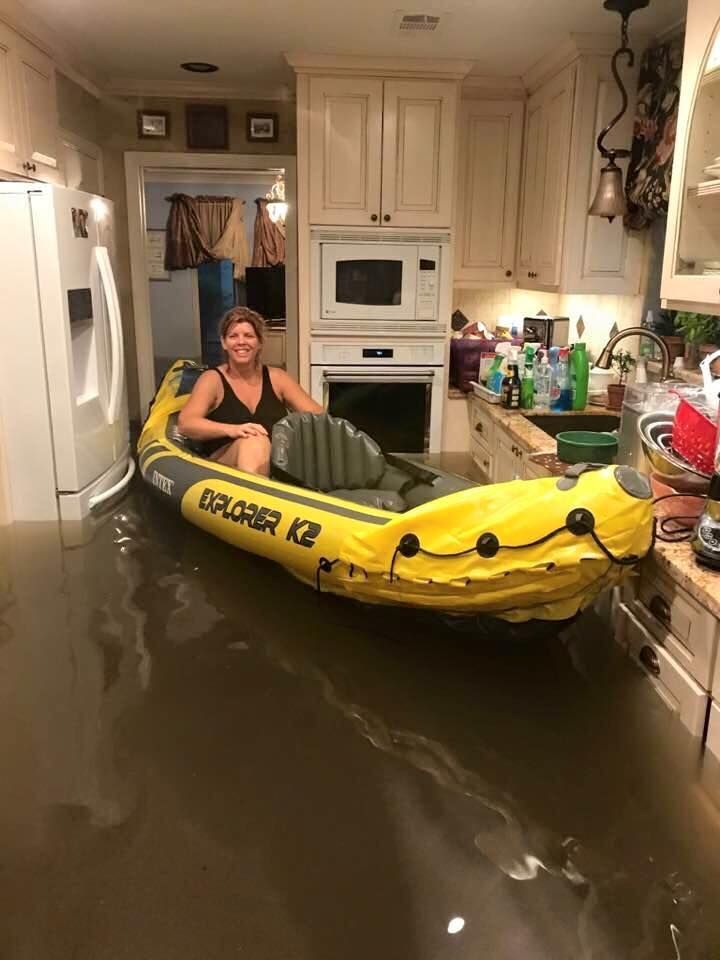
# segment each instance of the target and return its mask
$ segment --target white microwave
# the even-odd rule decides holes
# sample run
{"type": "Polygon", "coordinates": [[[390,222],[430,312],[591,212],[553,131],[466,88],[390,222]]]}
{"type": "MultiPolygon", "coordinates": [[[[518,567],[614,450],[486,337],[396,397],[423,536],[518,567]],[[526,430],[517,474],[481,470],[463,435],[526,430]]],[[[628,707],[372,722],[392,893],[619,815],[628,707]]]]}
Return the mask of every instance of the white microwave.
{"type": "Polygon", "coordinates": [[[327,329],[350,328],[378,329],[380,325],[411,324],[416,330],[423,325],[426,329],[440,321],[442,304],[441,283],[443,267],[447,269],[449,244],[444,237],[421,238],[357,237],[332,238],[321,236],[314,237],[314,270],[320,272],[316,288],[319,302],[315,306],[315,327],[327,329]]]}

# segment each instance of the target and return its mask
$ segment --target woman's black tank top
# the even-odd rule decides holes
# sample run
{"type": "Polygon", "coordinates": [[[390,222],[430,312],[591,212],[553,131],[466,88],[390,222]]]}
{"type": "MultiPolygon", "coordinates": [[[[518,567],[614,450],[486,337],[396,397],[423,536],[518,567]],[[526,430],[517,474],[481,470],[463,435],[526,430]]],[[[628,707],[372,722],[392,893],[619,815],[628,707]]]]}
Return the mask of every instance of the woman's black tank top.
{"type": "MultiPolygon", "coordinates": [[[[273,425],[287,414],[287,409],[274,392],[268,368],[263,364],[262,373],[262,392],[255,411],[251,412],[248,408],[237,396],[222,371],[217,367],[212,368],[219,374],[223,385],[223,397],[218,407],[206,414],[206,419],[220,423],[236,424],[253,423],[262,424],[271,439],[273,425]]],[[[203,442],[203,454],[209,456],[231,441],[227,438],[218,438],[203,442]]]]}

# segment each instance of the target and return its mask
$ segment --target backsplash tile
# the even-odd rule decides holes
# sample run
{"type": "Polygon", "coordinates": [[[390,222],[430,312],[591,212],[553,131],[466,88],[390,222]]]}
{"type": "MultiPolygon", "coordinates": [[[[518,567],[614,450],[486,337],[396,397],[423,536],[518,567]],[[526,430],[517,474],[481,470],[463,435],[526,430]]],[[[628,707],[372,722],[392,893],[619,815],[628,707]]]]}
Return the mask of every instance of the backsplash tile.
{"type": "Polygon", "coordinates": [[[483,322],[490,330],[494,330],[499,318],[514,318],[520,326],[523,317],[534,314],[541,309],[550,314],[570,317],[570,342],[583,339],[592,358],[597,357],[610,336],[610,332],[615,324],[619,330],[641,323],[644,295],[631,296],[607,295],[564,295],[513,288],[472,290],[455,288],[453,300],[453,309],[460,309],[470,320],[483,322]],[[578,334],[577,325],[581,316],[583,324],[582,334],[578,334]]]}

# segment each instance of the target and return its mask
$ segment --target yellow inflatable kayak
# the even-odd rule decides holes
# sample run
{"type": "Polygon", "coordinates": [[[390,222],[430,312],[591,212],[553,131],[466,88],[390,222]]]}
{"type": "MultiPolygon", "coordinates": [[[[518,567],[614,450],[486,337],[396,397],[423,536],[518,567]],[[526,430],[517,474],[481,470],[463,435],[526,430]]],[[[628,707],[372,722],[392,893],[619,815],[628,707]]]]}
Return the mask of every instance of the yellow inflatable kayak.
{"type": "Polygon", "coordinates": [[[652,494],[647,478],[626,466],[572,467],[564,477],[479,486],[405,458],[384,456],[372,441],[344,421],[324,415],[291,414],[273,429],[273,480],[249,474],[210,461],[194,453],[175,425],[200,368],[188,361],[176,361],[163,379],[138,443],[140,473],[158,498],[180,511],[184,518],[228,543],[278,562],[316,589],[374,603],[399,604],[461,614],[488,614],[514,622],[569,619],[592,602],[603,589],[618,584],[653,545],[652,494]]]}

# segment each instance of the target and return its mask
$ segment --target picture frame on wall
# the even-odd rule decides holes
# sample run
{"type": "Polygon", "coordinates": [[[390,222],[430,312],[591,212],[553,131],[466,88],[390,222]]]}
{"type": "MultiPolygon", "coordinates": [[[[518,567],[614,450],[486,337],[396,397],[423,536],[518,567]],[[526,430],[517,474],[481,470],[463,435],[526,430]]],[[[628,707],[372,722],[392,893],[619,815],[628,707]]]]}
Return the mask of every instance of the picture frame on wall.
{"type": "Polygon", "coordinates": [[[278,117],[278,113],[246,113],[246,137],[249,142],[277,142],[279,132],[278,117]]]}
{"type": "Polygon", "coordinates": [[[227,106],[215,104],[191,104],[186,106],[186,141],[188,149],[223,150],[228,149],[228,123],[227,106]]]}
{"type": "Polygon", "coordinates": [[[164,265],[166,244],[166,230],[147,229],[145,250],[146,256],[146,268],[148,280],[156,281],[171,281],[170,272],[166,270],[164,265]]]}
{"type": "Polygon", "coordinates": [[[169,112],[163,111],[153,111],[137,110],[137,129],[138,137],[142,139],[165,139],[169,137],[170,131],[170,116],[169,112]]]}

